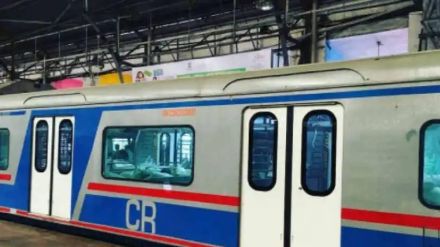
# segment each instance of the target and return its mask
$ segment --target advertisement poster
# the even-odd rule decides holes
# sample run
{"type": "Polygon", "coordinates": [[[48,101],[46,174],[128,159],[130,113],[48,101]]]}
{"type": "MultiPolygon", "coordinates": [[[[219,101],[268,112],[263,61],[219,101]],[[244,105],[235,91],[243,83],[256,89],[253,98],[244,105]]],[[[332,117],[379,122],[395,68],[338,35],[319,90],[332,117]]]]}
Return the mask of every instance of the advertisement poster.
{"type": "Polygon", "coordinates": [[[144,82],[156,80],[162,80],[182,78],[203,77],[205,76],[220,75],[265,69],[271,68],[271,49],[265,49],[259,51],[244,53],[223,56],[191,60],[162,64],[143,67],[133,68],[132,75],[134,82],[144,82]]]}
{"type": "MultiPolygon", "coordinates": [[[[121,84],[119,77],[119,74],[116,72],[113,73],[103,74],[99,76],[99,78],[97,84],[99,86],[109,86],[114,85],[121,84]]],[[[124,84],[131,84],[132,82],[132,75],[129,70],[128,72],[123,72],[122,77],[123,75],[124,84]]]]}
{"type": "Polygon", "coordinates": [[[408,53],[408,28],[399,29],[388,31],[356,36],[330,40],[327,42],[326,49],[326,62],[335,61],[352,60],[366,58],[372,58],[382,56],[387,56],[408,53]]]}
{"type": "Polygon", "coordinates": [[[79,88],[83,88],[85,85],[83,78],[67,78],[67,79],[56,81],[51,83],[51,86],[56,89],[58,90],[61,89],[70,89],[79,88]]]}

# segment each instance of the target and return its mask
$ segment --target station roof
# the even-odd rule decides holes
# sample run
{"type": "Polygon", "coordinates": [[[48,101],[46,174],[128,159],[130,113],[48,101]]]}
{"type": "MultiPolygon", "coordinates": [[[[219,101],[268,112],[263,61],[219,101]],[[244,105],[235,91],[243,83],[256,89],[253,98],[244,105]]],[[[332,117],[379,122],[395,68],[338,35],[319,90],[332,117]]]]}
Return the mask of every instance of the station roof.
{"type": "MultiPolygon", "coordinates": [[[[233,0],[97,0],[1,0],[0,5],[0,58],[10,56],[14,50],[16,54],[25,53],[33,53],[38,50],[38,56],[50,57],[61,51],[64,56],[86,50],[86,44],[90,47],[96,46],[97,26],[101,35],[105,37],[110,42],[114,42],[116,30],[116,19],[120,20],[119,24],[122,42],[133,39],[140,43],[146,34],[145,30],[151,27],[162,27],[155,30],[155,36],[170,34],[183,31],[194,30],[202,26],[213,26],[220,23],[231,22],[232,18],[233,0]],[[188,24],[187,20],[197,20],[188,24]],[[90,27],[86,33],[84,26],[90,27]],[[71,31],[59,33],[64,30],[71,31]]],[[[235,15],[237,20],[269,14],[256,8],[256,0],[236,0],[236,8],[235,15]]],[[[290,9],[302,8],[312,2],[308,0],[288,0],[290,9]]],[[[321,3],[338,2],[343,0],[320,0],[321,3]]],[[[273,0],[281,3],[286,0],[273,0]]]]}

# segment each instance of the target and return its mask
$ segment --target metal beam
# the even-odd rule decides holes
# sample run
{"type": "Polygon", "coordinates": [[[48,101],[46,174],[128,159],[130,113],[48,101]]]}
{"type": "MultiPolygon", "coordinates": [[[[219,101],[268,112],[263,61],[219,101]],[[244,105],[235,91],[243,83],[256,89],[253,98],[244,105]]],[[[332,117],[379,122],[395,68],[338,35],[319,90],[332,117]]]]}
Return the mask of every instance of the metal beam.
{"type": "MultiPolygon", "coordinates": [[[[313,30],[313,23],[312,25],[313,19],[313,13],[317,14],[316,13],[316,11],[312,11],[313,6],[313,2],[309,0],[300,0],[301,4],[303,8],[307,13],[308,14],[304,16],[305,29],[305,33],[307,33],[311,34],[313,30]]],[[[301,52],[299,63],[302,64],[307,64],[312,62],[312,49],[313,49],[311,40],[310,42],[306,42],[302,45],[300,50],[301,52]]]]}
{"type": "Polygon", "coordinates": [[[287,21],[289,9],[289,0],[279,0],[275,1],[276,16],[276,20],[279,30],[279,36],[280,44],[279,44],[281,48],[283,59],[283,66],[289,66],[288,46],[287,41],[288,41],[287,37],[289,36],[289,31],[287,27],[287,21]]]}
{"type": "Polygon", "coordinates": [[[29,65],[19,72],[21,74],[26,72],[37,65],[39,63],[35,62],[29,65]]]}
{"type": "MultiPolygon", "coordinates": [[[[107,48],[115,64],[118,74],[119,79],[122,84],[124,83],[124,79],[122,73],[122,69],[120,61],[120,56],[115,52],[111,46],[110,44],[107,48]]],[[[109,44],[108,40],[106,39],[104,35],[101,31],[97,24],[91,19],[87,13],[83,13],[83,16],[87,21],[93,28],[99,36],[101,40],[105,43],[109,44]]]]}
{"type": "Polygon", "coordinates": [[[118,75],[120,82],[120,83],[124,84],[125,83],[124,80],[122,73],[122,69],[120,61],[120,57],[110,48],[109,47],[109,52],[112,57],[115,64],[116,70],[117,68],[118,75]]]}
{"type": "Polygon", "coordinates": [[[440,19],[440,2],[437,0],[423,0],[423,15],[422,20],[423,30],[420,36],[420,42],[422,50],[436,49],[440,49],[440,37],[439,33],[440,19]]]}
{"type": "Polygon", "coordinates": [[[0,59],[0,67],[2,67],[8,74],[10,73],[10,69],[8,67],[7,63],[2,59],[0,59]]]}
{"type": "Polygon", "coordinates": [[[146,50],[144,51],[146,58],[146,63],[147,65],[151,65],[152,63],[151,59],[152,57],[152,43],[153,37],[152,39],[153,34],[153,30],[152,17],[150,13],[149,18],[149,26],[148,30],[147,41],[146,50]]]}
{"type": "Polygon", "coordinates": [[[11,23],[28,24],[32,24],[45,25],[49,25],[52,23],[47,21],[33,20],[29,20],[11,19],[0,19],[0,22],[7,23],[11,23]]]}
{"type": "Polygon", "coordinates": [[[12,49],[11,50],[11,63],[10,76],[10,80],[13,81],[16,79],[16,70],[15,65],[16,67],[15,56],[16,49],[15,44],[15,42],[12,42],[11,45],[12,49]]]}
{"type": "Polygon", "coordinates": [[[15,1],[8,5],[1,7],[0,10],[1,11],[9,10],[14,8],[27,2],[30,2],[34,0],[17,0],[19,1],[15,1]]]}
{"type": "Polygon", "coordinates": [[[120,38],[121,34],[120,25],[120,20],[122,20],[118,17],[117,16],[116,23],[116,52],[119,56],[120,54],[120,38]]]}
{"type": "Polygon", "coordinates": [[[129,56],[138,49],[141,49],[139,48],[143,45],[136,45],[132,48],[121,57],[124,58],[125,58],[129,56]]]}
{"type": "Polygon", "coordinates": [[[310,59],[311,63],[317,63],[318,61],[319,48],[318,45],[319,40],[318,39],[318,23],[317,12],[316,12],[318,8],[318,0],[312,0],[312,5],[311,30],[311,55],[310,53],[311,58],[310,59]]]}
{"type": "Polygon", "coordinates": [[[400,6],[393,9],[386,9],[385,11],[373,14],[368,16],[362,17],[352,21],[346,22],[333,26],[328,27],[320,28],[319,33],[324,33],[334,31],[336,30],[345,28],[359,24],[365,23],[372,20],[385,17],[386,16],[391,15],[394,13],[400,12],[407,9],[410,10],[413,5],[409,3],[408,3],[400,5],[400,6]]]}
{"type": "Polygon", "coordinates": [[[71,8],[73,4],[76,0],[71,0],[66,6],[63,10],[54,21],[52,24],[54,26],[58,24],[65,15],[71,8]]]}
{"type": "Polygon", "coordinates": [[[75,57],[73,61],[69,64],[65,66],[66,70],[65,71],[66,75],[71,74],[72,71],[75,65],[77,65],[79,61],[79,57],[75,57]]]}

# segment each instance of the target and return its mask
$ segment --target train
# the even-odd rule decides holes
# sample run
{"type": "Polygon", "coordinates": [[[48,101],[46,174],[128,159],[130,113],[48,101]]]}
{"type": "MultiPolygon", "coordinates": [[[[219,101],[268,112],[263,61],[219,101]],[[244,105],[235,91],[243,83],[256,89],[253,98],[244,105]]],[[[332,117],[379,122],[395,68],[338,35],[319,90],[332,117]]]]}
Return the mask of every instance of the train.
{"type": "Polygon", "coordinates": [[[398,246],[418,247],[440,246],[440,51],[342,62],[306,65],[218,76],[162,81],[107,87],[96,87],[0,96],[0,218],[46,223],[57,228],[139,241],[145,246],[307,247],[398,246]]]}

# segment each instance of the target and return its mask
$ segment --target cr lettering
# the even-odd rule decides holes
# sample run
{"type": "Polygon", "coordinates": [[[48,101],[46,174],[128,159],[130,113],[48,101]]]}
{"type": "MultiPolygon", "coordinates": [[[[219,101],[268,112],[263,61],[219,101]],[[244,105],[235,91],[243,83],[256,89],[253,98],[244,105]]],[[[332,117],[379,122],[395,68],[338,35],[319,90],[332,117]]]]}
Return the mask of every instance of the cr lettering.
{"type": "Polygon", "coordinates": [[[131,199],[127,201],[126,208],[126,225],[128,229],[137,231],[146,232],[146,228],[149,233],[156,233],[155,217],[156,219],[156,208],[155,203],[145,200],[131,199]],[[133,215],[135,217],[129,217],[133,215]]]}

